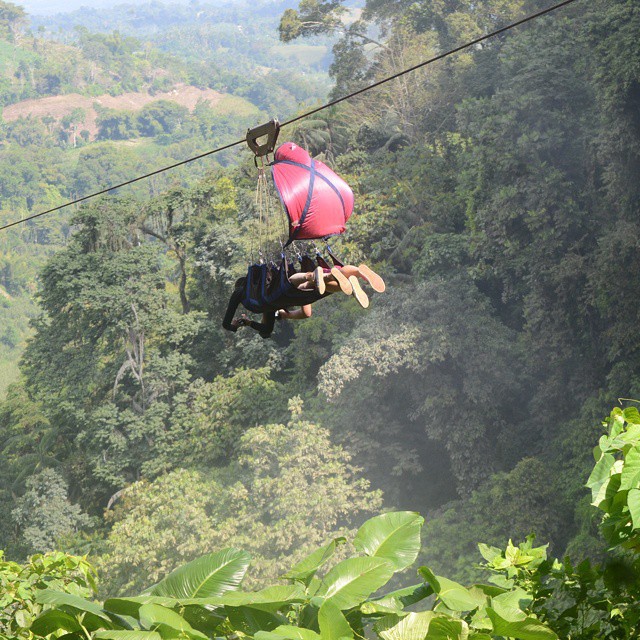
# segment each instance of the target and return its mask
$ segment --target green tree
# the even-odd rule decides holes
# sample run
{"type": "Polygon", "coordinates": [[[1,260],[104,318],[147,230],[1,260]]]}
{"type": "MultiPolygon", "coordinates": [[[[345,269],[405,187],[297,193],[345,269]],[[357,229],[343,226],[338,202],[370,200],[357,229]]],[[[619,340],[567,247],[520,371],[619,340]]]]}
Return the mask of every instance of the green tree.
{"type": "Polygon", "coordinates": [[[369,490],[369,482],[359,477],[346,452],[332,444],[325,429],[300,419],[296,402],[292,401],[294,413],[288,425],[269,425],[250,429],[240,439],[237,462],[213,472],[177,470],[150,483],[136,483],[126,490],[110,516],[113,526],[106,543],[106,553],[101,556],[99,565],[108,571],[107,591],[129,592],[156,580],[169,570],[207,550],[232,544],[244,547],[254,555],[255,572],[254,584],[262,584],[277,577],[286,565],[301,558],[312,548],[329,537],[344,534],[364,514],[376,510],[381,505],[381,493],[369,490]]]}
{"type": "Polygon", "coordinates": [[[98,128],[97,138],[103,140],[126,140],[137,136],[138,132],[135,113],[129,111],[101,108],[96,119],[96,124],[98,128]]]}
{"type": "Polygon", "coordinates": [[[319,389],[331,403],[327,418],[351,445],[367,461],[367,468],[373,468],[372,460],[393,464],[395,473],[411,475],[421,470],[420,459],[430,459],[431,441],[441,442],[448,452],[457,490],[464,494],[489,476],[498,461],[494,453],[501,445],[501,430],[511,431],[509,396],[520,394],[520,384],[512,372],[519,356],[514,334],[501,324],[485,301],[469,281],[458,277],[452,280],[434,279],[413,287],[409,296],[401,291],[392,292],[361,323],[350,339],[322,367],[319,374],[319,389]]]}
{"type": "Polygon", "coordinates": [[[13,3],[2,1],[0,4],[0,33],[5,38],[9,38],[13,41],[16,41],[17,35],[26,22],[27,15],[24,8],[13,3]]]}
{"type": "Polygon", "coordinates": [[[29,553],[53,551],[59,539],[89,525],[89,519],[81,510],[79,506],[69,502],[67,482],[53,469],[44,469],[26,481],[26,491],[16,502],[16,507],[11,511],[12,518],[19,530],[22,543],[29,553]]]}
{"type": "Polygon", "coordinates": [[[136,118],[139,132],[141,136],[156,136],[163,133],[169,134],[175,132],[182,126],[189,114],[189,110],[185,107],[167,100],[159,100],[146,105],[142,108],[136,118]]]}
{"type": "Polygon", "coordinates": [[[24,640],[31,640],[37,636],[29,629],[32,623],[45,607],[36,600],[38,591],[49,588],[64,594],[71,594],[76,597],[91,597],[95,588],[95,571],[86,559],[58,552],[33,555],[22,565],[6,559],[0,550],[0,586],[2,593],[0,600],[0,638],[7,640],[19,639],[24,640]]]}

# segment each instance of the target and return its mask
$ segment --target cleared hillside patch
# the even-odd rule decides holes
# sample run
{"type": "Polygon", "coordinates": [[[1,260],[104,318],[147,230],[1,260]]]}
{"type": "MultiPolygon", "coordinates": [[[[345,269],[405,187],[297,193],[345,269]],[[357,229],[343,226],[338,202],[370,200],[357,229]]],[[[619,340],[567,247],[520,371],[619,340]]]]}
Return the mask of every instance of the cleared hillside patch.
{"type": "Polygon", "coordinates": [[[147,104],[160,100],[172,101],[193,111],[197,103],[202,100],[208,103],[212,108],[219,109],[221,114],[236,113],[245,114],[258,113],[257,109],[246,100],[218,92],[211,89],[202,89],[188,85],[178,85],[170,91],[153,94],[146,92],[131,92],[116,96],[106,94],[96,97],[89,97],[75,93],[23,101],[4,108],[3,117],[6,122],[11,122],[23,117],[41,118],[51,116],[58,122],[77,108],[83,109],[87,115],[79,128],[89,130],[91,139],[95,139],[98,132],[96,106],[118,110],[139,111],[147,104]]]}

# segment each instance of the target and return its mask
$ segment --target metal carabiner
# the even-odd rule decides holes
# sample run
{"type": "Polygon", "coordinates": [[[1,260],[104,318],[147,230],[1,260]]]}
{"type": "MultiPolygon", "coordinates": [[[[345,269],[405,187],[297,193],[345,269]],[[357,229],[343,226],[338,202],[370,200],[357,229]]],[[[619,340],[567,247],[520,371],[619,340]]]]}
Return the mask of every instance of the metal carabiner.
{"type": "Polygon", "coordinates": [[[277,119],[273,119],[269,122],[247,130],[246,141],[249,147],[257,157],[261,157],[273,152],[279,135],[280,125],[277,119]],[[267,140],[259,144],[258,139],[267,135],[267,140]]]}

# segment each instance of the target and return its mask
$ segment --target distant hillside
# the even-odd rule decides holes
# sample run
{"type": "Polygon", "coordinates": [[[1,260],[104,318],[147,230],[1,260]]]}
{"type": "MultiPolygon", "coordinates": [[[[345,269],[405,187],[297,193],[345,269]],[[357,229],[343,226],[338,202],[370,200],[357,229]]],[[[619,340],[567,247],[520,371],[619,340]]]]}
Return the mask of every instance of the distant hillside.
{"type": "MultiPolygon", "coordinates": [[[[283,46],[278,40],[277,23],[282,3],[141,3],[104,7],[90,0],[61,2],[32,0],[0,14],[0,224],[13,221],[209,150],[241,135],[249,127],[275,116],[285,119],[306,106],[326,99],[330,86],[327,70],[331,41],[326,38],[283,46]],[[53,15],[29,15],[27,11],[53,12],[59,8],[70,12],[53,15]],[[80,4],[92,5],[76,11],[80,4]]],[[[33,297],[38,288],[38,271],[50,256],[68,243],[71,208],[18,226],[0,235],[0,397],[18,375],[17,363],[30,333],[29,323],[38,313],[33,297]]],[[[207,161],[190,164],[123,189],[119,194],[141,201],[175,185],[190,186],[214,166],[232,163],[241,155],[230,149],[207,161]]]]}
{"type": "MultiPolygon", "coordinates": [[[[62,12],[74,11],[83,7],[90,6],[94,8],[108,8],[114,5],[108,0],[25,0],[21,3],[30,14],[50,15],[62,12]]],[[[139,5],[148,4],[148,0],[129,0],[130,4],[139,5]]],[[[187,4],[192,0],[172,0],[172,4],[181,5],[187,4]]]]}
{"type": "Polygon", "coordinates": [[[191,113],[200,101],[205,102],[220,115],[227,115],[244,111],[247,115],[253,113],[258,114],[259,110],[247,100],[218,92],[211,89],[203,89],[178,83],[173,90],[152,95],[147,92],[130,92],[115,96],[105,94],[93,98],[76,94],[70,94],[23,101],[4,108],[2,115],[5,122],[13,122],[21,118],[51,118],[58,124],[77,109],[83,110],[82,128],[88,131],[92,140],[96,138],[99,130],[98,122],[99,114],[96,109],[100,107],[108,109],[138,111],[150,103],[161,100],[168,100],[187,108],[191,113]]]}

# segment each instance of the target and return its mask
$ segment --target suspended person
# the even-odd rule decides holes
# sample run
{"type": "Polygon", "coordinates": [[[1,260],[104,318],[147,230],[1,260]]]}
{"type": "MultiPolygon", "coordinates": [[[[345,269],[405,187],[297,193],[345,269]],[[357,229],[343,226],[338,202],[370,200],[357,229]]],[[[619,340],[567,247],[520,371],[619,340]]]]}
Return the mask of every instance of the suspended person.
{"type": "MultiPolygon", "coordinates": [[[[288,277],[288,282],[301,291],[311,291],[316,290],[320,296],[330,293],[341,291],[347,295],[352,295],[363,308],[367,308],[369,304],[368,296],[362,289],[357,281],[358,277],[369,283],[376,292],[384,292],[385,286],[383,279],[364,264],[357,267],[350,265],[342,265],[328,270],[320,266],[311,271],[295,273],[288,277]]],[[[268,338],[273,331],[276,319],[302,320],[312,317],[312,310],[311,303],[302,305],[297,309],[292,310],[284,308],[278,309],[269,308],[262,311],[262,322],[253,321],[244,314],[238,318],[234,318],[237,308],[245,300],[247,285],[247,276],[237,279],[223,322],[223,328],[235,332],[241,326],[248,326],[257,331],[264,338],[268,338]]]]}
{"type": "MultiPolygon", "coordinates": [[[[246,277],[238,280],[222,323],[227,330],[236,331],[239,326],[250,326],[264,338],[272,334],[277,314],[281,318],[300,319],[311,317],[311,305],[329,293],[340,290],[355,296],[357,301],[365,308],[370,304],[368,298],[357,281],[357,277],[368,277],[365,269],[353,267],[344,271],[332,273],[321,268],[294,275],[283,253],[280,265],[253,264],[249,266],[246,277]],[[262,322],[253,321],[245,316],[233,319],[239,303],[253,313],[262,313],[262,322]]],[[[343,233],[353,209],[354,200],[352,191],[346,182],[320,161],[312,159],[305,150],[289,141],[278,148],[271,164],[274,184],[289,220],[289,236],[284,247],[297,240],[325,238],[343,233]]],[[[279,128],[277,121],[247,131],[247,142],[258,159],[274,150],[279,128]],[[266,144],[257,141],[264,135],[269,136],[266,144]]],[[[259,167],[257,196],[265,195],[266,186],[264,169],[259,167]]],[[[384,290],[384,283],[370,276],[378,289],[384,290]]],[[[256,201],[263,202],[259,196],[256,201]]]]}
{"type": "MultiPolygon", "coordinates": [[[[237,279],[222,324],[225,329],[235,332],[241,326],[248,326],[257,331],[264,338],[270,337],[275,325],[276,318],[283,319],[306,319],[312,316],[311,303],[300,305],[300,308],[292,310],[285,308],[276,309],[271,305],[259,311],[254,307],[257,312],[262,312],[262,322],[253,321],[244,314],[238,318],[234,318],[238,306],[246,301],[247,291],[247,276],[237,279]]],[[[324,273],[304,272],[292,274],[287,280],[298,290],[311,292],[317,291],[320,296],[325,295],[327,289],[331,292],[341,290],[335,282],[325,283],[324,273]],[[316,281],[318,277],[323,283],[322,287],[316,287],[316,281]]],[[[323,271],[319,268],[315,271],[323,271]]],[[[330,274],[326,277],[331,278],[330,274]]]]}

